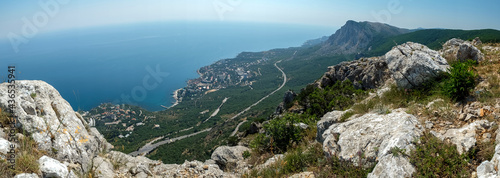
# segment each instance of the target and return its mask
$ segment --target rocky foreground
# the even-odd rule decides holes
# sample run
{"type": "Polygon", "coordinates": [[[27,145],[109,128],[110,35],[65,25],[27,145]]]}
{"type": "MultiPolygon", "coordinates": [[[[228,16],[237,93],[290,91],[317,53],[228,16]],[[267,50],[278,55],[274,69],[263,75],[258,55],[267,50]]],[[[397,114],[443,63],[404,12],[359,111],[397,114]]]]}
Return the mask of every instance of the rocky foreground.
{"type": "MultiPolygon", "coordinates": [[[[17,172],[7,172],[18,178],[29,177],[140,177],[239,177],[251,170],[265,168],[281,159],[284,155],[276,155],[261,165],[250,166],[243,157],[243,153],[251,150],[243,146],[228,147],[222,146],[216,149],[209,160],[202,161],[187,161],[183,164],[166,164],[140,156],[135,157],[116,151],[110,151],[112,147],[95,128],[91,127],[61,96],[57,90],[43,81],[16,81],[16,103],[14,111],[19,120],[18,133],[13,137],[18,140],[14,142],[8,134],[11,130],[6,126],[0,129],[0,154],[4,160],[8,158],[11,144],[22,149],[23,140],[33,140],[36,145],[33,149],[36,165],[33,169],[16,169],[17,172]]],[[[391,150],[396,147],[408,154],[415,148],[414,141],[421,137],[424,132],[430,132],[438,138],[455,144],[459,153],[466,152],[479,142],[497,140],[493,159],[482,162],[473,175],[480,177],[500,177],[498,169],[500,157],[500,135],[497,130],[500,117],[500,98],[489,103],[470,102],[460,108],[455,106],[445,111],[438,103],[443,101],[437,100],[420,107],[436,116],[443,115],[448,112],[457,117],[447,122],[434,119],[424,114],[409,114],[405,108],[395,108],[386,113],[372,112],[360,115],[353,115],[343,122],[341,118],[346,111],[333,111],[324,115],[317,125],[317,134],[316,141],[322,144],[325,157],[335,156],[342,159],[351,161],[353,165],[370,166],[376,165],[368,177],[410,177],[415,173],[415,168],[406,157],[392,155],[391,150]],[[364,153],[363,158],[359,157],[360,152],[364,153]]],[[[410,89],[417,87],[437,76],[441,72],[446,72],[449,66],[447,62],[442,56],[452,57],[458,60],[473,59],[480,62],[487,60],[477,47],[480,42],[465,42],[455,38],[446,43],[442,51],[434,51],[423,45],[409,42],[395,47],[384,56],[357,60],[333,66],[314,85],[319,88],[331,85],[337,81],[351,80],[357,88],[374,89],[371,98],[382,95],[390,85],[394,84],[401,88],[410,89]]],[[[5,109],[8,105],[8,84],[4,83],[0,85],[0,106],[5,109]]],[[[291,177],[315,177],[313,172],[304,172],[291,177]]],[[[498,47],[485,46],[484,49],[498,53],[498,47]]],[[[17,167],[28,163],[17,161],[17,167]]],[[[11,165],[6,162],[0,162],[3,167],[11,165]]]]}

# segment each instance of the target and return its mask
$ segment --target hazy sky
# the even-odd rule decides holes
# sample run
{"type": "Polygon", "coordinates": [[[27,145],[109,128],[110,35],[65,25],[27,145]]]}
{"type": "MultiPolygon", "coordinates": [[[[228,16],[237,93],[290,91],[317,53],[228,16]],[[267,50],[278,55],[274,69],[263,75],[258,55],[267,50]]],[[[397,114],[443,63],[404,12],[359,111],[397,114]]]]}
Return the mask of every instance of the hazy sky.
{"type": "Polygon", "coordinates": [[[366,21],[376,21],[406,28],[416,28],[420,27],[429,28],[478,29],[483,29],[487,28],[500,29],[500,13],[499,9],[500,1],[496,0],[484,0],[480,1],[464,0],[441,0],[437,1],[425,0],[368,0],[360,1],[322,0],[139,0],[54,0],[20,1],[0,1],[0,38],[6,38],[7,34],[12,33],[21,34],[26,25],[33,24],[39,32],[106,25],[129,23],[163,21],[193,21],[200,20],[204,21],[241,22],[257,22],[280,23],[315,25],[338,27],[342,26],[347,20],[366,21]]]}

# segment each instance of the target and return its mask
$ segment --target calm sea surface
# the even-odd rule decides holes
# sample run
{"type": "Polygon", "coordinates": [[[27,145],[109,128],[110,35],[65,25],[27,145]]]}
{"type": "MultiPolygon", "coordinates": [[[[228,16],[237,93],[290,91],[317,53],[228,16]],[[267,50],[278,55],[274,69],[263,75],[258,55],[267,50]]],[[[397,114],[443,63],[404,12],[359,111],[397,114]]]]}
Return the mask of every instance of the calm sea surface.
{"type": "Polygon", "coordinates": [[[239,53],[245,51],[255,52],[278,48],[300,46],[304,41],[335,33],[335,29],[327,27],[288,25],[244,23],[201,22],[169,22],[113,26],[96,28],[71,30],[40,34],[29,40],[28,44],[19,46],[20,51],[16,54],[7,40],[0,41],[0,78],[3,82],[7,77],[7,65],[15,65],[18,70],[18,80],[42,80],[54,86],[75,110],[88,110],[104,102],[127,103],[132,103],[154,111],[164,109],[159,105],[170,106],[173,101],[171,94],[174,90],[184,87],[188,79],[197,78],[196,70],[221,59],[234,57],[239,53]]]}

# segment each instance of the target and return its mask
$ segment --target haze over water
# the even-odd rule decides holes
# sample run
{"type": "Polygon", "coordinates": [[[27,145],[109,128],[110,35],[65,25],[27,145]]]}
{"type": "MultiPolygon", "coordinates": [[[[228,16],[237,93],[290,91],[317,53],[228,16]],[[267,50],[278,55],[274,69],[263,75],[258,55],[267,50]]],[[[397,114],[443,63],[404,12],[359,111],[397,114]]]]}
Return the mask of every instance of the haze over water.
{"type": "Polygon", "coordinates": [[[255,52],[278,48],[294,47],[299,46],[305,41],[334,33],[336,29],[330,27],[271,24],[211,22],[171,22],[167,23],[153,23],[113,26],[62,31],[43,34],[39,34],[30,40],[28,44],[19,46],[20,51],[16,54],[8,41],[0,41],[0,65],[2,69],[0,77],[2,81],[6,79],[7,65],[15,65],[18,70],[18,80],[42,80],[54,86],[75,110],[87,110],[106,102],[127,103],[122,96],[129,96],[128,100],[132,103],[154,111],[164,109],[159,105],[170,106],[173,101],[171,94],[174,90],[184,87],[188,79],[198,78],[195,70],[221,59],[234,57],[241,52],[255,52]],[[159,80],[152,75],[150,71],[156,71],[158,66],[160,73],[166,74],[159,80]],[[143,81],[146,76],[149,86],[145,87],[143,81]],[[136,90],[135,99],[131,94],[136,90]]]}

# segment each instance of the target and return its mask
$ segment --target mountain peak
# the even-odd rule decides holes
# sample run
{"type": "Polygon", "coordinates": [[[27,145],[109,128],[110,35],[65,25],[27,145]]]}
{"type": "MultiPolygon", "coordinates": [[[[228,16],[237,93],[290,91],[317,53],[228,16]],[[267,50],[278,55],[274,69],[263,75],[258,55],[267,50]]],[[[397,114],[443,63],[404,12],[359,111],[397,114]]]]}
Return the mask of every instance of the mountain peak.
{"type": "Polygon", "coordinates": [[[362,22],[357,22],[352,20],[348,20],[344,26],[343,26],[332,35],[329,38],[325,43],[320,52],[328,54],[351,54],[356,52],[369,50],[369,44],[374,40],[375,40],[387,37],[394,36],[410,32],[410,30],[396,27],[386,24],[375,22],[370,22],[366,21],[362,22]]]}

